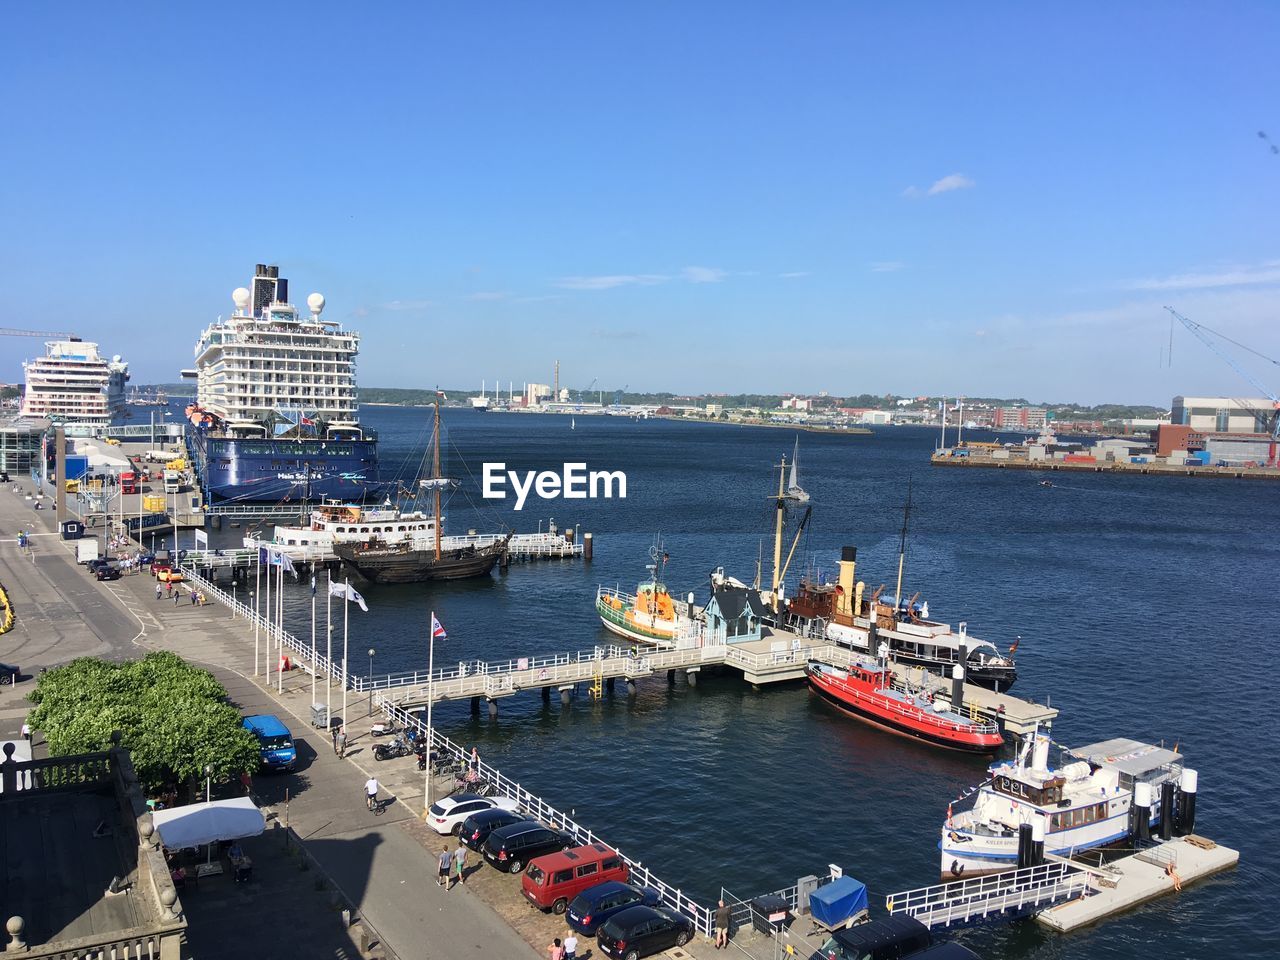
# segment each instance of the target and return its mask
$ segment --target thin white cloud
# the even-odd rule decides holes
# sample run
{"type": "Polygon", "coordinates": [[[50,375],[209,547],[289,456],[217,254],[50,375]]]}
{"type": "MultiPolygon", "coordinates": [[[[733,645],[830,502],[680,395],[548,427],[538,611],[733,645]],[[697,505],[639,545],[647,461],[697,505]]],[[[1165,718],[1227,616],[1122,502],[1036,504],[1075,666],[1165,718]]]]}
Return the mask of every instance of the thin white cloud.
{"type": "Polygon", "coordinates": [[[952,191],[976,187],[976,181],[960,173],[954,173],[938,179],[924,191],[913,185],[907,187],[901,195],[908,198],[919,198],[925,196],[933,196],[952,191]]]}
{"type": "Polygon", "coordinates": [[[492,291],[486,291],[482,292],[477,292],[466,295],[463,299],[473,301],[497,301],[506,299],[510,296],[507,292],[492,291]]]}
{"type": "Polygon", "coordinates": [[[955,173],[944,177],[934,182],[926,192],[931,196],[955,190],[972,188],[976,185],[975,181],[959,173],[955,173]]]}
{"type": "Polygon", "coordinates": [[[1192,290],[1280,283],[1280,260],[1270,260],[1258,264],[1223,267],[1214,271],[1185,273],[1159,278],[1149,278],[1133,281],[1125,285],[1126,289],[1151,291],[1170,290],[1192,290]]]}
{"type": "Polygon", "coordinates": [[[729,273],[723,269],[698,266],[687,266],[682,271],[682,277],[690,283],[717,283],[723,281],[729,273]]]}
{"type": "Polygon", "coordinates": [[[664,275],[648,274],[632,274],[628,275],[579,276],[564,277],[554,282],[555,286],[566,289],[579,290],[605,290],[625,286],[644,286],[660,284],[668,281],[670,277],[664,275]]]}
{"type": "Polygon", "coordinates": [[[895,272],[901,270],[905,267],[905,263],[898,261],[881,261],[871,263],[870,268],[871,272],[882,273],[895,272]]]}
{"type": "Polygon", "coordinates": [[[806,277],[811,275],[811,271],[791,271],[789,272],[785,272],[778,274],[778,278],[788,279],[792,279],[806,277]]]}
{"type": "Polygon", "coordinates": [[[416,299],[404,300],[396,299],[383,304],[383,309],[389,311],[414,311],[426,309],[434,305],[433,301],[425,299],[416,299]]]}

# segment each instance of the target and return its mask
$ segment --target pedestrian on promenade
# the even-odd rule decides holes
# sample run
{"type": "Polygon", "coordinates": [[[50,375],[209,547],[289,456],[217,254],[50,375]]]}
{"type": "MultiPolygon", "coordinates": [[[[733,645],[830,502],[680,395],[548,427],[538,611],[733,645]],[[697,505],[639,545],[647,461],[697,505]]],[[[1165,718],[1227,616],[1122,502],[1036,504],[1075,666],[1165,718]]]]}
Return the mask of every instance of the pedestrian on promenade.
{"type": "Polygon", "coordinates": [[[560,938],[555,938],[553,942],[547,948],[549,960],[564,960],[564,948],[560,938]]]}
{"type": "Polygon", "coordinates": [[[727,948],[730,917],[730,909],[723,899],[720,899],[715,914],[715,924],[716,928],[715,949],[727,948]]]}
{"type": "Polygon", "coordinates": [[[336,741],[336,751],[339,758],[344,758],[348,738],[345,730],[345,726],[341,726],[339,730],[336,741]]]}
{"type": "Polygon", "coordinates": [[[478,776],[479,761],[478,750],[477,746],[473,746],[470,757],[469,766],[471,773],[478,776]]]}
{"type": "Polygon", "coordinates": [[[564,951],[564,960],[576,960],[576,952],[578,941],[575,933],[571,927],[568,934],[564,939],[563,943],[564,951]]]}
{"type": "Polygon", "coordinates": [[[438,884],[447,891],[450,886],[450,873],[453,859],[451,854],[446,844],[439,857],[438,868],[438,884]]]}
{"type": "Polygon", "coordinates": [[[334,753],[337,754],[338,750],[338,736],[341,729],[338,725],[331,727],[331,735],[334,753]]]}
{"type": "Polygon", "coordinates": [[[190,592],[190,601],[192,606],[197,605],[198,600],[198,596],[197,591],[193,588],[190,592]]]}
{"type": "Polygon", "coordinates": [[[160,583],[157,581],[155,589],[156,599],[158,600],[162,599],[163,593],[163,589],[160,583]]]}
{"type": "Polygon", "coordinates": [[[467,849],[460,841],[458,847],[453,855],[453,865],[454,875],[458,883],[465,883],[465,864],[467,849]]]}
{"type": "Polygon", "coordinates": [[[28,723],[24,722],[21,728],[21,735],[29,744],[32,740],[32,732],[28,723]]]}
{"type": "Polygon", "coordinates": [[[172,597],[176,608],[181,600],[181,594],[180,590],[172,592],[172,597]]]}

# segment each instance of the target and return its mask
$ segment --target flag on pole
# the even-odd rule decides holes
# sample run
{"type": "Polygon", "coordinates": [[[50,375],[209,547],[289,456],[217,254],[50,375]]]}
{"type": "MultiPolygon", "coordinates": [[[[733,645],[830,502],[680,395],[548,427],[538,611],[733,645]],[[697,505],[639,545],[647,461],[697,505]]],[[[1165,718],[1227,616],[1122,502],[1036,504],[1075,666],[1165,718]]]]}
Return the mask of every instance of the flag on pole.
{"type": "Polygon", "coordinates": [[[447,639],[447,634],[441,623],[439,621],[433,613],[432,618],[432,638],[442,640],[447,639]]]}
{"type": "Polygon", "coordinates": [[[329,595],[343,598],[348,601],[356,602],[364,612],[368,612],[368,608],[361,594],[348,584],[337,582],[331,582],[329,585],[329,595]]]}
{"type": "Polygon", "coordinates": [[[282,567],[284,571],[296,576],[296,569],[290,558],[282,551],[276,551],[273,563],[278,566],[282,567]]]}

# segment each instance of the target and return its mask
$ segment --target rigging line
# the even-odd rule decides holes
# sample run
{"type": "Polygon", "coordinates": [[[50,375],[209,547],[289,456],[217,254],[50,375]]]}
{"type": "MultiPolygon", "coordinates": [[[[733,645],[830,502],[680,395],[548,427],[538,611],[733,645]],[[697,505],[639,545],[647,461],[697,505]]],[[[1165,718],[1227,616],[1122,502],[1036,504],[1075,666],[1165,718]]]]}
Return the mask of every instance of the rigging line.
{"type": "Polygon", "coordinates": [[[1265,360],[1274,365],[1280,366],[1280,361],[1272,358],[1225,335],[1202,324],[1197,322],[1197,325],[1204,331],[1220,338],[1236,346],[1245,351],[1265,360]]]}
{"type": "MultiPolygon", "coordinates": [[[[483,508],[472,501],[469,494],[462,490],[464,496],[478,515],[482,516],[487,512],[492,520],[501,529],[514,529],[505,522],[497,511],[486,503],[483,508]]],[[[480,488],[460,448],[452,440],[451,436],[448,437],[448,445],[453,448],[468,477],[476,487],[480,488]]]]}

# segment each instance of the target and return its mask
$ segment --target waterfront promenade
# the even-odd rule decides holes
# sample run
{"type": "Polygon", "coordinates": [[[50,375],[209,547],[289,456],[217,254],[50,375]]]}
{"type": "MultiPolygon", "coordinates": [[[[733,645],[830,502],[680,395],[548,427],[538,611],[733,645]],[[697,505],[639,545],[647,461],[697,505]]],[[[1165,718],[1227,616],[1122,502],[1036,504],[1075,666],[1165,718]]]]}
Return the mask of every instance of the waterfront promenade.
{"type": "MultiPolygon", "coordinates": [[[[222,606],[156,601],[151,577],[136,574],[114,582],[97,583],[76,565],[69,545],[52,536],[53,511],[33,511],[28,501],[0,489],[0,573],[17,611],[18,623],[0,642],[4,659],[17,661],[27,678],[14,687],[0,687],[0,723],[6,740],[17,736],[39,668],[86,655],[120,658],[139,656],[152,649],[167,649],[214,671],[242,712],[279,712],[298,737],[300,768],[290,776],[255,776],[254,791],[282,823],[286,821],[356,913],[365,916],[401,960],[453,960],[482,954],[502,960],[530,960],[533,948],[470,888],[445,893],[434,885],[435,857],[443,840],[428,833],[417,819],[421,796],[392,804],[376,819],[365,808],[361,786],[374,765],[366,749],[339,761],[322,731],[311,731],[303,714],[310,700],[310,679],[294,673],[283,703],[253,680],[253,640],[222,606]],[[15,540],[18,529],[37,532],[31,557],[19,553],[15,540]]],[[[284,935],[299,929],[297,945],[325,940],[327,955],[352,956],[351,942],[336,913],[321,899],[300,895],[313,887],[313,873],[263,873],[256,883],[279,880],[299,886],[298,896],[279,901],[266,890],[238,905],[248,929],[273,927],[284,935]],[[282,918],[281,902],[290,905],[282,918]]],[[[227,876],[203,880],[199,896],[216,897],[227,876]]],[[[193,898],[186,906],[193,919],[192,939],[200,935],[201,901],[193,898]]]]}

